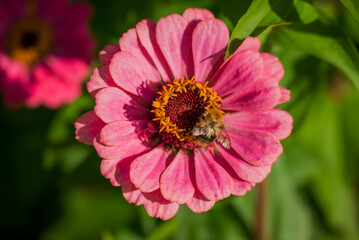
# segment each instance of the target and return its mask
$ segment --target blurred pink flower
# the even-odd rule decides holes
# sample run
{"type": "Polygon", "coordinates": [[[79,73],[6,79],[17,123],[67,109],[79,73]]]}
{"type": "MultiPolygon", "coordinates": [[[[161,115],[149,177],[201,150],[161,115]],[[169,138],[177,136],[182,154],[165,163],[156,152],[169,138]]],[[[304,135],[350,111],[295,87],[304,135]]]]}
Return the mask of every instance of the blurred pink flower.
{"type": "MultiPolygon", "coordinates": [[[[287,112],[273,108],[278,104],[289,100],[289,90],[279,87],[278,83],[283,75],[282,65],[276,57],[266,53],[259,53],[260,41],[256,38],[248,37],[229,59],[224,60],[225,50],[229,40],[229,33],[226,25],[207,10],[189,8],[182,15],[172,14],[159,20],[157,24],[149,20],[143,20],[121,37],[118,45],[108,45],[100,53],[99,58],[102,65],[95,69],[87,85],[88,91],[96,100],[94,111],[87,112],[80,117],[75,124],[77,139],[84,143],[93,145],[102,159],[101,172],[115,186],[121,186],[124,197],[128,202],[144,206],[148,214],[165,220],[175,216],[180,204],[185,204],[193,211],[198,213],[210,210],[215,202],[231,195],[243,195],[257,183],[262,181],[271,170],[271,166],[282,152],[282,147],[279,141],[289,136],[292,128],[292,118],[287,112]],[[200,144],[204,136],[194,136],[193,128],[201,122],[210,109],[215,109],[219,121],[223,119],[232,146],[226,148],[209,138],[208,144],[200,144]]],[[[209,126],[209,131],[214,130],[209,126]]]]}
{"type": "Polygon", "coordinates": [[[16,105],[24,103],[29,107],[35,107],[41,104],[50,108],[57,108],[64,104],[74,100],[81,94],[81,84],[88,73],[94,44],[89,35],[88,26],[88,20],[91,12],[88,4],[80,3],[69,5],[68,0],[39,0],[35,1],[17,0],[0,0],[0,87],[2,88],[5,100],[9,105],[16,105]]]}

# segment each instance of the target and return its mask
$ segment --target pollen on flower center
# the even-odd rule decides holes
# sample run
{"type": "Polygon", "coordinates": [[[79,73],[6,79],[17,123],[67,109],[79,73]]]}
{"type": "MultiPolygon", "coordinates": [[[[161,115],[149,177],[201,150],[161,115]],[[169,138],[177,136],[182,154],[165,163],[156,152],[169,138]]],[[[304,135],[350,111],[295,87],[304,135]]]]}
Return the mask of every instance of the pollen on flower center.
{"type": "Polygon", "coordinates": [[[8,33],[5,38],[5,48],[9,56],[13,59],[21,62],[28,66],[32,66],[38,61],[47,53],[50,51],[52,43],[52,35],[49,27],[43,22],[39,20],[35,19],[24,19],[16,23],[9,29],[8,33]]]}
{"type": "Polygon", "coordinates": [[[221,99],[213,89],[207,86],[208,82],[204,84],[198,83],[195,82],[194,78],[189,80],[183,78],[179,80],[175,78],[172,83],[166,84],[158,94],[159,95],[152,104],[153,121],[157,123],[160,138],[163,142],[176,148],[189,149],[193,149],[196,145],[193,141],[191,130],[199,120],[200,116],[209,108],[214,108],[219,109],[221,99]]]}

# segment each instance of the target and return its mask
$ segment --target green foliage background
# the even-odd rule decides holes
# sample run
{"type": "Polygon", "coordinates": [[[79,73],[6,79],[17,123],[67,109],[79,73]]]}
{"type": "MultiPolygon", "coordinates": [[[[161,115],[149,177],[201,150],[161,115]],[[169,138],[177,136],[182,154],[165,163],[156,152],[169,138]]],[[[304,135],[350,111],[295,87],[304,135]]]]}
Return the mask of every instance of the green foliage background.
{"type": "MultiPolygon", "coordinates": [[[[294,117],[294,128],[291,136],[283,141],[284,153],[275,164],[267,180],[268,196],[266,221],[268,237],[274,240],[352,240],[359,239],[358,205],[359,175],[359,54],[359,5],[357,0],[204,0],[197,1],[181,0],[150,0],[146,1],[91,0],[95,10],[90,29],[97,41],[97,53],[105,44],[116,43],[121,35],[143,18],[158,19],[174,12],[181,13],[188,7],[207,8],[226,23],[232,33],[228,50],[228,57],[246,36],[259,36],[262,42],[261,50],[279,56],[286,72],[281,85],[292,90],[291,102],[280,105],[294,117]]],[[[213,209],[206,213],[196,214],[183,205],[174,218],[166,222],[148,217],[143,208],[128,204],[123,198],[119,189],[114,187],[99,173],[100,160],[93,148],[75,141],[73,124],[77,117],[94,106],[94,102],[84,88],[84,94],[77,101],[56,111],[49,110],[41,107],[37,109],[10,109],[2,104],[1,111],[2,162],[1,233],[4,239],[47,239],[51,240],[100,239],[105,240],[180,239],[252,239],[256,225],[255,208],[257,197],[257,187],[242,197],[231,197],[216,203],[213,209]]],[[[93,68],[99,63],[94,60],[93,68]]]]}

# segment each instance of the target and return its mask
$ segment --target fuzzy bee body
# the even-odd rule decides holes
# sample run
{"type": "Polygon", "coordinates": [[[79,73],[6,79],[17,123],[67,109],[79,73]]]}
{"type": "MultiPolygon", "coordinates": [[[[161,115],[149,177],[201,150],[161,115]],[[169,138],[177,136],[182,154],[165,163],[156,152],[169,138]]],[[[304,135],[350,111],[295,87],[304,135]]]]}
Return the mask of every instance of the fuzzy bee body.
{"type": "Polygon", "coordinates": [[[220,142],[225,148],[229,149],[231,146],[230,139],[226,130],[223,124],[223,112],[218,109],[208,109],[201,115],[199,120],[193,128],[192,131],[192,135],[195,136],[195,143],[201,146],[206,147],[213,142],[216,141],[220,142]]]}

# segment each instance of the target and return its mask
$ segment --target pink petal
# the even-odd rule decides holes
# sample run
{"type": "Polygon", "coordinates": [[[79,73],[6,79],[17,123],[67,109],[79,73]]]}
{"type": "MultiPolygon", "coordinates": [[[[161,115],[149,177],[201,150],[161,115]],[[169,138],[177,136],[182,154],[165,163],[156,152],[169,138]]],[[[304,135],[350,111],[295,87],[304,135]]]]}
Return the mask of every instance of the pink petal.
{"type": "Polygon", "coordinates": [[[160,182],[160,189],[162,194],[164,198],[172,202],[176,202],[182,204],[186,202],[193,197],[195,190],[193,184],[193,174],[192,169],[194,169],[190,167],[190,161],[194,160],[187,155],[189,154],[182,152],[184,151],[179,151],[174,159],[171,163],[162,174],[160,182]]]}
{"type": "Polygon", "coordinates": [[[257,167],[251,165],[247,163],[237,154],[233,148],[227,150],[220,145],[216,145],[224,159],[232,168],[238,176],[240,178],[244,180],[249,182],[253,182],[257,183],[263,181],[264,179],[269,173],[271,169],[271,166],[257,167]]]}
{"type": "Polygon", "coordinates": [[[64,37],[56,36],[56,39],[54,39],[54,45],[57,46],[53,48],[53,54],[59,56],[71,58],[77,58],[81,59],[88,64],[92,61],[93,57],[92,56],[92,52],[94,45],[94,41],[87,36],[75,37],[70,37],[69,33],[67,33],[66,38],[64,37]]]}
{"type": "Polygon", "coordinates": [[[90,93],[92,97],[95,97],[96,93],[100,90],[104,88],[111,87],[117,87],[117,86],[114,82],[109,71],[109,67],[108,65],[105,65],[95,68],[91,76],[89,81],[87,83],[87,89],[89,93],[90,93]]]}
{"type": "Polygon", "coordinates": [[[101,174],[106,178],[110,179],[111,182],[113,186],[120,186],[120,184],[121,183],[117,182],[116,177],[117,165],[119,161],[118,159],[113,159],[115,160],[102,160],[100,168],[101,170],[101,174]]]}
{"type": "Polygon", "coordinates": [[[271,77],[275,79],[279,82],[282,78],[284,74],[284,70],[283,67],[278,58],[268,53],[261,53],[261,56],[263,60],[264,64],[264,75],[271,77]]]}
{"type": "Polygon", "coordinates": [[[159,72],[163,80],[166,82],[172,79],[173,78],[167,63],[157,43],[155,35],[156,24],[150,20],[143,20],[137,24],[136,27],[137,34],[139,39],[140,39],[141,43],[155,64],[155,65],[159,72]]]}
{"type": "Polygon", "coordinates": [[[139,132],[143,129],[147,127],[149,121],[117,121],[108,124],[104,127],[102,129],[100,135],[100,139],[101,143],[108,146],[121,145],[124,143],[133,139],[138,139],[139,132]]]}
{"type": "Polygon", "coordinates": [[[1,0],[3,1],[0,1],[0,12],[9,15],[9,18],[14,19],[23,18],[25,13],[27,2],[24,0],[13,0],[9,1],[5,0],[1,0]]]}
{"type": "Polygon", "coordinates": [[[103,50],[100,51],[99,56],[99,60],[101,64],[105,65],[109,65],[114,54],[115,54],[120,51],[120,49],[119,45],[115,44],[109,44],[104,47],[103,50]]]}
{"type": "MultiPolygon", "coordinates": [[[[88,21],[92,14],[92,10],[91,5],[83,2],[79,2],[66,7],[62,11],[55,19],[54,15],[48,17],[48,19],[51,23],[51,29],[55,37],[54,39],[55,41],[67,39],[76,39],[85,38],[89,39],[88,21]]],[[[55,9],[58,11],[60,9],[55,9]]]]}
{"type": "Polygon", "coordinates": [[[280,87],[281,95],[280,99],[278,104],[285,103],[283,102],[287,102],[291,99],[290,98],[291,91],[283,87],[280,87]]]}
{"type": "Polygon", "coordinates": [[[160,184],[160,177],[166,166],[166,160],[169,155],[168,151],[164,149],[162,145],[156,147],[149,152],[138,157],[133,161],[131,165],[130,174],[131,182],[138,188],[143,192],[151,192],[159,188],[160,184]]]}
{"type": "Polygon", "coordinates": [[[280,140],[285,138],[289,136],[293,127],[293,119],[290,114],[284,111],[277,109],[273,109],[268,111],[260,112],[240,112],[229,114],[224,116],[224,121],[226,125],[240,130],[242,129],[247,130],[258,130],[270,133],[276,136],[280,140]]]}
{"type": "Polygon", "coordinates": [[[101,172],[106,178],[110,179],[111,183],[115,186],[118,186],[126,184],[131,181],[130,180],[130,175],[129,177],[130,170],[130,166],[132,162],[138,155],[139,154],[135,155],[129,156],[128,157],[120,159],[106,159],[102,160],[101,165],[101,172]]]}
{"type": "Polygon", "coordinates": [[[238,179],[236,179],[232,178],[233,183],[233,187],[232,194],[238,196],[242,196],[244,195],[255,186],[255,183],[252,183],[238,179]]]}
{"type": "Polygon", "coordinates": [[[58,108],[64,104],[73,101],[78,98],[81,93],[81,86],[78,82],[74,82],[64,81],[64,79],[54,74],[48,67],[43,64],[37,64],[32,70],[32,91],[30,96],[26,101],[26,106],[33,107],[42,104],[47,107],[52,109],[58,108]]]}
{"type": "Polygon", "coordinates": [[[153,101],[155,97],[155,92],[150,90],[151,81],[152,82],[156,81],[156,79],[148,79],[139,61],[130,53],[121,51],[114,55],[109,66],[110,72],[113,79],[116,84],[125,90],[133,94],[138,95],[147,100],[153,101]]]}
{"type": "Polygon", "coordinates": [[[54,21],[54,19],[56,19],[62,14],[66,7],[68,7],[68,0],[57,0],[53,1],[43,0],[38,0],[37,3],[37,13],[43,18],[54,21]]]}
{"type": "Polygon", "coordinates": [[[250,36],[245,39],[244,40],[241,45],[240,45],[232,56],[237,53],[241,52],[250,51],[258,52],[259,49],[261,44],[259,39],[255,37],[250,37],[250,36]]]}
{"type": "Polygon", "coordinates": [[[6,55],[0,52],[0,87],[2,88],[4,97],[6,103],[14,106],[23,103],[28,97],[32,95],[33,90],[31,86],[31,73],[27,67],[23,64],[16,62],[11,59],[6,55]]]}
{"type": "Polygon", "coordinates": [[[52,72],[61,78],[65,81],[81,83],[88,74],[89,70],[89,65],[84,61],[80,59],[76,58],[63,57],[52,55],[50,55],[46,57],[45,62],[48,67],[52,70],[52,72]]]}
{"type": "Polygon", "coordinates": [[[279,141],[274,135],[260,131],[249,131],[230,129],[226,129],[230,137],[233,150],[237,152],[245,161],[254,166],[260,167],[263,166],[270,166],[276,161],[278,156],[282,153],[282,147],[279,141]]]}
{"type": "Polygon", "coordinates": [[[196,191],[195,195],[186,203],[187,205],[193,212],[198,213],[205,212],[209,210],[214,206],[215,202],[207,199],[198,191],[196,191]]]}
{"type": "Polygon", "coordinates": [[[105,123],[96,115],[94,111],[90,111],[83,114],[76,120],[75,125],[75,130],[76,128],[75,134],[76,134],[75,138],[79,141],[86,144],[91,145],[93,145],[93,141],[95,137],[101,130],[105,125],[105,123]]]}
{"type": "Polygon", "coordinates": [[[202,20],[210,18],[214,18],[214,17],[213,13],[206,9],[191,8],[187,8],[182,15],[184,18],[185,19],[189,22],[196,20],[202,20]]]}
{"type": "Polygon", "coordinates": [[[154,82],[160,82],[161,80],[159,73],[156,68],[155,69],[154,63],[145,49],[140,42],[137,36],[136,30],[134,28],[127,30],[127,32],[123,34],[119,41],[120,47],[122,51],[125,51],[130,53],[134,56],[136,57],[142,68],[146,77],[144,78],[147,79],[151,79],[153,83],[154,82]]]}
{"type": "Polygon", "coordinates": [[[244,111],[262,111],[271,109],[275,107],[279,102],[281,95],[280,89],[276,80],[268,77],[264,77],[259,79],[242,89],[238,89],[238,92],[234,93],[228,97],[224,98],[222,102],[223,107],[227,110],[244,111]]]}
{"type": "Polygon", "coordinates": [[[232,182],[231,178],[227,172],[217,163],[213,160],[213,156],[208,151],[201,149],[197,149],[194,153],[195,166],[196,182],[198,189],[207,199],[216,201],[227,197],[231,194],[232,188],[232,182]]]}
{"type": "Polygon", "coordinates": [[[171,218],[177,213],[179,206],[178,204],[164,199],[161,194],[159,190],[156,191],[151,193],[146,193],[145,196],[148,200],[145,204],[144,206],[149,216],[154,217],[160,218],[163,220],[167,220],[171,218]]]}
{"type": "Polygon", "coordinates": [[[167,61],[168,65],[172,72],[174,77],[179,79],[186,76],[186,63],[187,57],[189,53],[190,47],[190,38],[189,34],[185,34],[186,27],[188,23],[183,17],[177,14],[172,14],[168,16],[159,20],[156,27],[156,36],[157,42],[162,53],[167,61]]]}
{"type": "Polygon", "coordinates": [[[192,43],[192,48],[194,64],[195,76],[196,82],[202,83],[206,81],[209,74],[219,58],[222,56],[225,49],[228,43],[229,37],[229,33],[227,28],[225,24],[220,20],[212,18],[214,19],[210,19],[202,21],[196,26],[193,32],[192,43]]]}
{"type": "MultiPolygon", "coordinates": [[[[231,176],[231,180],[233,184],[231,191],[232,194],[237,195],[243,195],[249,190],[250,190],[254,183],[251,183],[239,178],[234,169],[233,168],[223,156],[220,151],[215,151],[213,157],[216,162],[225,169],[227,173],[231,176]]],[[[219,149],[224,149],[219,146],[218,145],[219,149]]]]}
{"type": "Polygon", "coordinates": [[[104,159],[121,159],[148,151],[150,147],[145,145],[140,139],[133,139],[128,141],[121,145],[115,146],[108,146],[104,145],[99,141],[99,137],[95,137],[93,144],[99,156],[104,159]]]}
{"type": "Polygon", "coordinates": [[[116,121],[127,120],[145,120],[149,119],[149,111],[138,104],[128,95],[121,90],[117,88],[113,87],[109,87],[101,90],[96,94],[96,101],[95,112],[104,122],[108,123],[116,121]]]}
{"type": "Polygon", "coordinates": [[[223,97],[233,92],[240,91],[248,85],[253,82],[262,75],[264,67],[263,62],[261,58],[259,53],[250,51],[242,52],[234,55],[223,64],[216,73],[211,80],[211,83],[215,83],[213,88],[219,96],[223,97]]]}
{"type": "Polygon", "coordinates": [[[133,203],[137,206],[145,204],[148,200],[147,199],[140,190],[135,187],[132,183],[127,183],[123,185],[122,185],[121,189],[124,197],[129,203],[133,203]]]}

